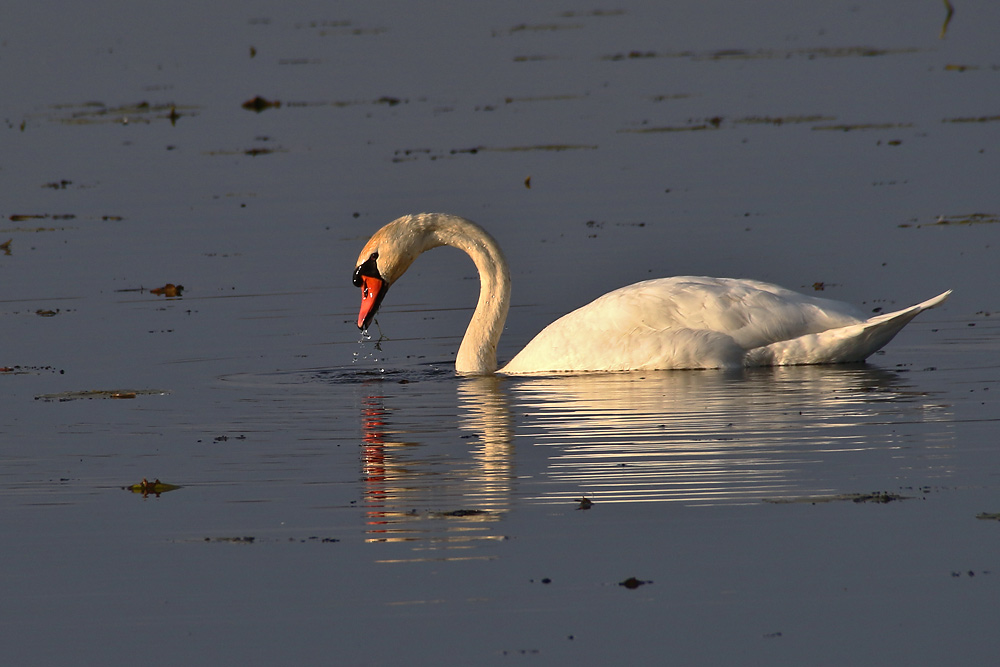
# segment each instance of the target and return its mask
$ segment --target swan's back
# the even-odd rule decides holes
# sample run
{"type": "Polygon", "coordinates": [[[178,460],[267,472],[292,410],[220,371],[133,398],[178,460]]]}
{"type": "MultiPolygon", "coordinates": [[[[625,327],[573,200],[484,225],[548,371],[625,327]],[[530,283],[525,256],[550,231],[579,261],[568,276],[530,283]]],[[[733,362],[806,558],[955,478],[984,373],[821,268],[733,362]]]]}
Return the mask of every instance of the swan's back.
{"type": "Polygon", "coordinates": [[[611,292],[553,322],[534,338],[502,371],[512,373],[570,370],[604,370],[741,367],[749,350],[767,345],[862,322],[864,318],[856,308],[839,302],[806,296],[765,282],[737,279],[681,276],[640,282],[611,292]]]}

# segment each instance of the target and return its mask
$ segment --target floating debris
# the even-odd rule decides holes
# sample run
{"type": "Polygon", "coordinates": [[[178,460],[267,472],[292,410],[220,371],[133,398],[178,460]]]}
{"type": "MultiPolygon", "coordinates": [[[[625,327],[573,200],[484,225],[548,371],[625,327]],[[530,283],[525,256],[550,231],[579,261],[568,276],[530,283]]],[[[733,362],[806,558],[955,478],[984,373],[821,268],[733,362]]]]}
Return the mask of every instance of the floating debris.
{"type": "Polygon", "coordinates": [[[814,115],[801,115],[797,116],[781,116],[777,117],[765,116],[749,116],[732,121],[737,124],[767,124],[779,126],[787,124],[796,124],[822,122],[832,121],[836,118],[832,116],[814,115]]]}
{"type": "Polygon", "coordinates": [[[946,225],[960,225],[983,224],[988,224],[1000,222],[1000,216],[995,214],[979,213],[971,213],[973,214],[945,217],[940,217],[933,225],[939,226],[946,225]]]}
{"type": "Polygon", "coordinates": [[[311,101],[287,101],[282,103],[282,106],[289,108],[296,108],[330,106],[336,108],[344,108],[356,106],[377,105],[382,105],[392,107],[401,104],[408,104],[409,100],[405,98],[400,98],[392,96],[383,96],[375,99],[353,100],[311,101]]]}
{"type": "Polygon", "coordinates": [[[13,214],[8,217],[9,221],[18,222],[25,221],[35,219],[46,219],[50,217],[48,214],[13,214]]]}
{"type": "Polygon", "coordinates": [[[281,102],[277,100],[268,100],[258,95],[251,99],[244,102],[241,106],[244,109],[260,113],[269,108],[280,108],[281,102]]]}
{"type": "Polygon", "coordinates": [[[626,588],[632,590],[636,589],[643,585],[653,583],[652,581],[644,580],[640,580],[634,577],[630,577],[618,583],[618,585],[626,588]]]}
{"type": "Polygon", "coordinates": [[[160,296],[164,296],[168,298],[178,297],[182,295],[183,285],[177,285],[169,283],[161,287],[152,289],[151,288],[150,293],[160,296]]]}
{"type": "Polygon", "coordinates": [[[720,129],[724,118],[716,116],[707,119],[689,120],[688,125],[678,126],[660,126],[633,128],[628,128],[617,131],[620,133],[633,133],[638,134],[700,131],[715,130],[720,129]]]}
{"type": "Polygon", "coordinates": [[[223,149],[205,152],[206,155],[215,156],[223,156],[246,155],[251,157],[255,157],[259,155],[267,155],[275,153],[285,153],[289,150],[282,148],[275,148],[254,147],[246,149],[223,149]]]}
{"type": "Polygon", "coordinates": [[[875,492],[866,494],[854,493],[819,496],[810,496],[779,498],[762,498],[763,502],[774,504],[799,504],[803,503],[814,504],[833,502],[846,502],[865,503],[872,502],[880,504],[885,504],[896,501],[911,499],[911,497],[888,492],[875,492]]]}
{"type": "Polygon", "coordinates": [[[124,125],[138,122],[147,124],[159,119],[164,119],[174,124],[182,114],[177,110],[185,111],[184,115],[194,115],[198,107],[187,105],[178,105],[174,103],[153,103],[143,101],[136,103],[117,106],[108,106],[101,102],[88,102],[80,104],[59,104],[51,107],[55,113],[51,119],[57,122],[80,125],[107,123],[116,123],[124,125]]]}
{"type": "Polygon", "coordinates": [[[238,440],[245,440],[248,438],[243,434],[236,436],[223,435],[214,437],[212,442],[226,442],[231,439],[238,440]]]}
{"type": "Polygon", "coordinates": [[[576,23],[572,24],[562,23],[534,24],[527,24],[521,23],[501,32],[493,31],[492,36],[496,37],[502,34],[508,35],[512,35],[523,32],[533,32],[537,33],[544,32],[553,32],[565,30],[573,30],[585,28],[583,24],[576,23]]]}
{"type": "Polygon", "coordinates": [[[845,132],[861,130],[879,130],[905,128],[913,127],[913,123],[858,123],[856,124],[845,124],[823,125],[814,126],[810,129],[820,131],[841,131],[845,132]]]}
{"type": "Polygon", "coordinates": [[[882,504],[886,504],[890,502],[908,499],[909,498],[898,494],[885,492],[876,492],[878,493],[864,494],[856,494],[851,500],[856,503],[863,503],[872,502],[882,504]]]}
{"type": "MultiPolygon", "coordinates": [[[[62,214],[34,213],[30,214],[11,214],[7,219],[13,222],[22,222],[36,220],[76,220],[79,216],[70,213],[62,214]]],[[[0,229],[0,232],[37,232],[60,231],[76,228],[74,227],[11,227],[9,228],[0,229]]],[[[121,216],[104,215],[100,216],[83,216],[82,219],[86,220],[119,221],[125,219],[121,216]]]]}
{"type": "Polygon", "coordinates": [[[915,53],[921,50],[917,48],[882,49],[870,47],[858,46],[856,47],[822,47],[784,50],[780,49],[767,49],[749,50],[737,48],[698,52],[693,51],[664,52],[635,50],[600,56],[601,60],[616,62],[630,60],[657,58],[679,58],[695,60],[784,60],[795,58],[815,59],[820,58],[871,57],[915,53]]]}
{"type": "Polygon", "coordinates": [[[967,117],[946,118],[941,121],[944,123],[982,123],[1000,121],[1000,115],[995,115],[991,116],[967,117]]]}
{"type": "Polygon", "coordinates": [[[939,35],[939,39],[944,39],[946,36],[947,30],[955,12],[954,8],[949,0],[943,0],[946,7],[946,16],[943,22],[941,30],[939,35]]]}
{"type": "Polygon", "coordinates": [[[8,239],[6,242],[0,243],[0,250],[2,250],[5,255],[11,255],[11,244],[13,239],[8,239]]]}
{"type": "Polygon", "coordinates": [[[0,366],[0,374],[18,375],[23,374],[41,374],[42,372],[57,373],[63,374],[65,372],[50,366],[27,366],[16,365],[12,366],[0,366]]]}
{"type": "Polygon", "coordinates": [[[95,390],[73,391],[37,395],[33,399],[48,402],[65,402],[84,399],[112,399],[135,398],[139,396],[169,395],[169,390],[146,389],[125,390],[95,390]]]}
{"type": "Polygon", "coordinates": [[[976,515],[976,519],[983,520],[989,520],[1000,521],[1000,513],[991,513],[983,512],[976,515]]]}
{"type": "Polygon", "coordinates": [[[164,493],[182,488],[181,486],[163,483],[158,478],[151,482],[144,478],[141,482],[127,487],[123,487],[123,490],[127,490],[147,497],[152,493],[155,497],[159,497],[161,493],[164,493]]]}
{"type": "Polygon", "coordinates": [[[243,537],[208,537],[204,538],[204,542],[218,542],[238,544],[253,544],[256,538],[252,536],[245,536],[243,537]]]}
{"type": "Polygon", "coordinates": [[[598,145],[568,144],[541,144],[534,145],[499,147],[476,146],[467,148],[454,148],[446,151],[442,150],[433,150],[428,148],[410,149],[396,149],[392,161],[397,163],[416,160],[421,156],[425,156],[432,161],[447,158],[452,158],[459,155],[474,155],[487,152],[531,152],[535,151],[550,152],[559,152],[575,150],[596,150],[598,145]]]}
{"type": "Polygon", "coordinates": [[[244,545],[264,543],[322,543],[329,544],[341,542],[339,538],[311,536],[304,538],[287,537],[287,539],[271,538],[261,538],[254,536],[222,536],[218,537],[204,537],[201,541],[205,543],[219,543],[240,544],[244,545]]]}
{"type": "Polygon", "coordinates": [[[594,505],[593,501],[585,497],[573,501],[579,503],[577,510],[588,510],[594,505]]]}
{"type": "Polygon", "coordinates": [[[541,144],[537,145],[516,146],[504,147],[479,147],[471,150],[478,152],[530,152],[534,151],[555,152],[559,152],[575,150],[597,150],[598,145],[568,144],[541,144]]]}
{"type": "Polygon", "coordinates": [[[904,228],[916,227],[917,228],[933,226],[955,226],[1000,223],[1000,215],[993,213],[972,213],[970,214],[964,214],[948,216],[939,216],[933,223],[917,224],[913,224],[915,220],[905,223],[900,224],[899,227],[904,228]]]}
{"type": "MultiPolygon", "coordinates": [[[[617,132],[635,134],[651,134],[661,132],[695,132],[720,129],[725,119],[721,116],[712,116],[711,118],[695,119],[689,119],[686,125],[666,125],[647,127],[626,128],[617,132]]],[[[742,118],[737,118],[731,121],[732,125],[773,125],[777,127],[784,125],[797,125],[805,123],[817,123],[835,120],[837,116],[826,116],[819,114],[800,116],[746,116],[742,118]]],[[[825,126],[815,127],[812,129],[862,129],[864,126],[853,126],[841,125],[839,126],[825,126]]]]}
{"type": "MultiPolygon", "coordinates": [[[[669,57],[667,56],[660,56],[656,51],[642,51],[635,50],[625,53],[617,53],[601,57],[602,60],[616,61],[663,57],[669,57]]],[[[687,53],[682,54],[676,54],[681,57],[694,54],[687,53]]]]}

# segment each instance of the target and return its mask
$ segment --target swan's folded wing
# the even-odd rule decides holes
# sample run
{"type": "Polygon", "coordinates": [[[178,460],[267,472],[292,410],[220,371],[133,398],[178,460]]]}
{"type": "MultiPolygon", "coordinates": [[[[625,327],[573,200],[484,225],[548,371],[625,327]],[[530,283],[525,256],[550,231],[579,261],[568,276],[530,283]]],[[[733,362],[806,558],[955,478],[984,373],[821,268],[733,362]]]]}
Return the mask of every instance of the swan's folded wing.
{"type": "Polygon", "coordinates": [[[746,358],[746,366],[821,364],[862,362],[889,342],[907,324],[918,314],[943,302],[951,294],[950,290],[931,299],[902,310],[877,316],[864,322],[774,343],[748,351],[746,358]]]}

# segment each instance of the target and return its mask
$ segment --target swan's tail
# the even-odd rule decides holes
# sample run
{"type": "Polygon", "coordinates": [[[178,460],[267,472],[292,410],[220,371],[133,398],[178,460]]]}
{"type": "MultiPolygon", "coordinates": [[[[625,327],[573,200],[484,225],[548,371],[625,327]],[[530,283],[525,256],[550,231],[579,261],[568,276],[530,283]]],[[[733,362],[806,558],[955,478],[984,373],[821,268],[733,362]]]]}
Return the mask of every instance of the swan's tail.
{"type": "Polygon", "coordinates": [[[877,316],[863,322],[785,341],[781,341],[749,351],[745,359],[745,365],[754,366],[849,363],[862,361],[884,346],[907,324],[921,312],[939,305],[952,293],[948,290],[940,295],[905,309],[877,316]]]}

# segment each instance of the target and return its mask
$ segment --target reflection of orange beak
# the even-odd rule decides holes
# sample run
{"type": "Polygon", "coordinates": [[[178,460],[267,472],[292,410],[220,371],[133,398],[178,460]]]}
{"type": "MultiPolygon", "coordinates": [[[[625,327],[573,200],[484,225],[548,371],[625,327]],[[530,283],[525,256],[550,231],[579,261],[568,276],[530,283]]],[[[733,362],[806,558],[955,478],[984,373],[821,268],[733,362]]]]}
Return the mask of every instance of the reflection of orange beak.
{"type": "Polygon", "coordinates": [[[387,290],[387,286],[386,282],[377,277],[367,276],[360,276],[362,297],[361,306],[358,319],[358,327],[363,330],[367,329],[371,322],[374,318],[381,302],[387,290]]]}

